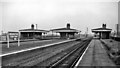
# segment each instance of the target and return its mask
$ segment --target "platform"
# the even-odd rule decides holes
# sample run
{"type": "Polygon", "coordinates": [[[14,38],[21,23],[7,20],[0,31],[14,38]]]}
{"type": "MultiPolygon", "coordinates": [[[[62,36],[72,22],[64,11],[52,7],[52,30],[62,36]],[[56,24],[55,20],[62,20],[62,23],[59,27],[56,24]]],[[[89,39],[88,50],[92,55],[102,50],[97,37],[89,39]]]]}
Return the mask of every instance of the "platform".
{"type": "MultiPolygon", "coordinates": [[[[24,42],[31,41],[37,41],[37,39],[23,39],[25,40],[20,40],[20,42],[24,42]]],[[[9,42],[11,43],[14,43],[19,41],[17,40],[10,40],[9,42]]],[[[9,41],[5,40],[7,41],[0,41],[0,44],[5,43],[7,43],[9,41]]]]}
{"type": "MultiPolygon", "coordinates": [[[[35,49],[49,46],[62,43],[74,40],[76,39],[71,39],[73,40],[56,40],[42,41],[38,41],[34,42],[36,41],[32,42],[27,43],[29,42],[23,42],[21,46],[17,47],[19,46],[15,45],[17,46],[13,45],[9,48],[2,48],[2,55],[1,53],[0,57],[12,54],[14,54],[22,52],[31,50],[35,49]],[[23,44],[24,44],[24,45],[23,46],[23,44]]],[[[13,44],[12,42],[11,44],[13,44]]],[[[15,43],[14,42],[14,44],[15,44],[15,43]]],[[[16,44],[17,44],[17,43],[16,42],[16,44]]]]}
{"type": "Polygon", "coordinates": [[[108,56],[104,47],[100,41],[101,40],[95,39],[93,39],[88,46],[89,46],[87,50],[86,51],[86,52],[83,57],[81,61],[79,62],[78,66],[115,66],[115,64],[111,61],[113,60],[109,59],[109,56],[108,56]]]}
{"type": "Polygon", "coordinates": [[[101,39],[102,43],[103,42],[109,47],[113,50],[117,52],[118,51],[120,50],[120,45],[119,47],[120,43],[120,42],[110,39],[101,39]]]}

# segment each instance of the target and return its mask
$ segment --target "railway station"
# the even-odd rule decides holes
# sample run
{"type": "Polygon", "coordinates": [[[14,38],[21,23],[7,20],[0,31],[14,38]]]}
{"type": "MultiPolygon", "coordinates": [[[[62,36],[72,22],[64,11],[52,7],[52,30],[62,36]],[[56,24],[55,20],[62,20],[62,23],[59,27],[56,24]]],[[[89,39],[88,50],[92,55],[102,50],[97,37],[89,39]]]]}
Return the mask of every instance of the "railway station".
{"type": "Polygon", "coordinates": [[[120,21],[119,19],[116,23],[117,17],[114,15],[119,14],[118,17],[120,17],[120,14],[115,12],[120,10],[120,2],[116,3],[117,2],[111,3],[105,2],[97,2],[96,4],[96,1],[91,3],[87,2],[83,2],[83,4],[77,1],[71,1],[73,2],[65,1],[66,2],[60,1],[59,2],[53,1],[55,2],[49,1],[39,1],[39,2],[35,0],[35,3],[34,1],[30,2],[29,3],[25,1],[21,2],[8,2],[3,5],[5,9],[2,10],[6,12],[3,15],[4,20],[3,22],[7,23],[3,25],[8,27],[4,27],[4,28],[0,37],[2,41],[0,41],[0,46],[1,50],[0,57],[0,67],[5,68],[58,68],[84,68],[88,67],[93,68],[120,68],[120,21]],[[24,28],[28,23],[32,25],[30,27],[30,28],[25,29],[21,29],[24,27],[23,26],[21,26],[17,28],[14,28],[17,26],[19,22],[23,22],[19,24],[21,25],[25,25],[24,28]],[[66,27],[51,29],[55,27],[52,26],[62,25],[65,24],[65,21],[69,21],[72,23],[68,23],[64,26],[66,27]],[[100,21],[108,23],[106,24],[98,24],[102,22],[100,21]],[[74,24],[75,28],[71,28],[72,24],[74,24]],[[32,22],[36,23],[36,27],[34,24],[31,24],[32,22]],[[39,26],[41,29],[37,28],[37,23],[39,26]],[[94,28],[97,26],[101,26],[102,27],[94,28]],[[9,26],[7,22],[10,22],[9,26]],[[10,27],[12,26],[10,25],[15,26],[15,27],[10,27]],[[116,9],[116,5],[117,7],[119,9],[116,9]],[[42,31],[42,28],[46,28],[44,29],[42,31]],[[10,32],[13,28],[13,33],[12,31],[10,32]],[[8,12],[5,10],[9,10],[8,12]],[[57,12],[56,10],[57,7],[57,12]],[[113,25],[110,24],[112,23],[113,25]]]}
{"type": "Polygon", "coordinates": [[[102,28],[100,28],[92,29],[92,32],[95,33],[96,36],[98,34],[100,39],[109,39],[110,38],[110,34],[112,30],[113,29],[106,28],[106,24],[104,24],[103,23],[102,28]]]}
{"type": "MultiPolygon", "coordinates": [[[[61,66],[65,67],[65,66],[78,68],[81,67],[89,66],[90,67],[99,67],[110,66],[115,67],[120,65],[120,45],[119,47],[120,42],[115,40],[114,38],[113,40],[110,36],[112,29],[106,28],[106,24],[104,24],[103,23],[102,28],[91,29],[91,33],[92,32],[96,34],[93,36],[89,36],[89,34],[86,38],[86,36],[78,38],[73,37],[79,32],[77,31],[79,30],[70,28],[70,25],[69,22],[66,26],[66,28],[61,28],[49,30],[58,33],[60,33],[60,39],[53,39],[55,38],[44,40],[30,40],[22,42],[19,42],[20,44],[18,47],[16,42],[9,43],[9,48],[5,47],[7,46],[7,43],[3,43],[2,46],[2,53],[0,56],[1,58],[2,56],[2,66],[24,66],[34,67],[35,66],[39,67],[44,66],[50,66],[50,68],[55,67],[61,67],[61,66]],[[94,38],[95,35],[98,35],[98,38],[94,38]],[[15,58],[17,59],[14,59],[15,58]]],[[[19,30],[20,32],[21,40],[24,39],[37,39],[37,38],[41,39],[42,35],[42,33],[45,33],[49,31],[43,30],[35,29],[33,23],[31,26],[31,29],[25,29],[19,30]]]]}
{"type": "Polygon", "coordinates": [[[78,30],[70,28],[70,23],[67,23],[66,28],[61,28],[49,30],[60,34],[60,38],[69,38],[67,39],[71,38],[74,38],[76,32],[77,34],[78,32],[78,30]]]}
{"type": "MultiPolygon", "coordinates": [[[[111,34],[112,29],[106,28],[106,24],[104,24],[103,23],[102,28],[90,29],[93,31],[90,31],[96,34],[94,35],[98,35],[99,38],[94,38],[94,36],[85,36],[81,38],[77,38],[73,37],[79,32],[77,31],[79,30],[70,28],[70,24],[68,23],[66,26],[66,28],[61,28],[49,30],[58,33],[60,33],[60,38],[62,39],[56,39],[40,40],[30,40],[22,42],[20,42],[20,46],[17,46],[15,42],[9,43],[9,48],[5,47],[8,45],[5,43],[3,43],[2,46],[2,53],[0,56],[1,58],[2,56],[2,66],[27,66],[31,67],[38,66],[36,67],[44,66],[57,67],[65,66],[74,67],[76,68],[88,66],[91,67],[96,67],[101,66],[99,67],[110,66],[115,67],[120,65],[120,45],[119,47],[120,42],[115,40],[110,37],[110,32],[111,34]],[[15,58],[17,59],[14,59],[15,58]]],[[[41,34],[49,31],[43,30],[35,29],[33,23],[31,26],[31,29],[25,29],[19,30],[20,32],[21,38],[26,39],[34,39],[39,38],[43,35],[41,34]]]]}
{"type": "Polygon", "coordinates": [[[30,29],[23,29],[19,30],[21,38],[22,39],[36,39],[34,38],[42,39],[42,34],[44,34],[48,32],[47,30],[41,30],[36,28],[35,30],[35,28],[33,24],[32,24],[30,29]]]}
{"type": "MultiPolygon", "coordinates": [[[[75,29],[71,29],[69,24],[68,23],[66,28],[53,29],[52,31],[60,33],[60,37],[66,39],[53,39],[45,40],[29,41],[21,42],[20,46],[16,46],[16,43],[10,43],[10,47],[8,48],[6,48],[7,44],[4,43],[2,49],[2,53],[0,56],[1,58],[2,56],[2,66],[27,66],[32,67],[36,66],[38,67],[43,66],[58,67],[65,66],[74,67],[76,68],[88,66],[90,67],[107,66],[112,66],[114,67],[119,66],[120,62],[120,45],[119,47],[120,42],[116,41],[113,39],[109,37],[112,29],[110,29],[106,28],[106,24],[104,24],[103,23],[102,28],[92,29],[92,32],[97,33],[99,34],[99,38],[101,39],[96,39],[92,36],[84,36],[84,38],[79,38],[67,39],[72,37],[70,37],[70,36],[74,37],[75,33],[79,32],[75,29]],[[17,59],[14,59],[15,58],[17,59]]],[[[20,30],[22,38],[35,38],[35,35],[37,35],[41,36],[41,32],[42,33],[46,32],[46,30],[41,31],[37,29],[38,30],[34,29],[34,25],[31,25],[31,29],[28,29],[20,30]],[[35,34],[34,30],[35,31],[37,32],[35,34]],[[25,35],[26,34],[28,35],[25,35]]]]}

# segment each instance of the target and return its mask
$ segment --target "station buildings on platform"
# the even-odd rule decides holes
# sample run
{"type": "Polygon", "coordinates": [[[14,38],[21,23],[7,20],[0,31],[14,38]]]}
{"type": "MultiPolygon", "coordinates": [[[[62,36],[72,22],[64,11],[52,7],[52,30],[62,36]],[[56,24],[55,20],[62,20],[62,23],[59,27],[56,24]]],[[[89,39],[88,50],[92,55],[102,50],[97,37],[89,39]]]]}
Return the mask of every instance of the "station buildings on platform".
{"type": "Polygon", "coordinates": [[[112,30],[113,29],[106,28],[106,24],[104,24],[103,23],[102,28],[100,28],[92,29],[92,32],[95,33],[96,36],[98,34],[100,39],[109,39],[110,38],[110,34],[112,30]]]}
{"type": "Polygon", "coordinates": [[[41,39],[42,37],[42,33],[45,33],[49,31],[45,30],[41,30],[36,28],[37,29],[35,29],[33,24],[32,24],[30,29],[23,29],[19,30],[21,38],[22,39],[32,39],[37,38],[41,39]]]}
{"type": "Polygon", "coordinates": [[[69,39],[70,38],[74,38],[75,37],[75,33],[78,33],[78,30],[74,29],[72,29],[70,28],[70,24],[68,23],[66,27],[67,28],[63,28],[53,29],[49,31],[55,32],[60,34],[60,38],[65,38],[69,39]]]}

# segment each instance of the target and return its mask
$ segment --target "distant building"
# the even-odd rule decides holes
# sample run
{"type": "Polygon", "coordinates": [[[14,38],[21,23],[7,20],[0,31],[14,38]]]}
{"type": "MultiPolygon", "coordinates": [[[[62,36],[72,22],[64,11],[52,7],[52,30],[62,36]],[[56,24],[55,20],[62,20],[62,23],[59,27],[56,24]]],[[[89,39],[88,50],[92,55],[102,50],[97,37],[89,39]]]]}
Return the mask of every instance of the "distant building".
{"type": "Polygon", "coordinates": [[[67,28],[62,28],[54,29],[50,30],[57,33],[60,33],[60,38],[74,38],[75,36],[74,37],[75,33],[78,33],[78,30],[74,29],[72,29],[70,28],[70,24],[68,23],[66,27],[67,28]]]}
{"type": "Polygon", "coordinates": [[[35,39],[36,38],[41,39],[42,37],[42,33],[46,33],[47,31],[46,30],[34,29],[34,25],[32,24],[30,29],[23,29],[19,30],[21,38],[22,39],[35,39]]]}
{"type": "Polygon", "coordinates": [[[106,28],[106,24],[104,24],[103,23],[102,28],[100,28],[92,29],[92,32],[99,35],[99,38],[104,39],[109,39],[110,38],[110,34],[112,30],[113,29],[106,28]]]}

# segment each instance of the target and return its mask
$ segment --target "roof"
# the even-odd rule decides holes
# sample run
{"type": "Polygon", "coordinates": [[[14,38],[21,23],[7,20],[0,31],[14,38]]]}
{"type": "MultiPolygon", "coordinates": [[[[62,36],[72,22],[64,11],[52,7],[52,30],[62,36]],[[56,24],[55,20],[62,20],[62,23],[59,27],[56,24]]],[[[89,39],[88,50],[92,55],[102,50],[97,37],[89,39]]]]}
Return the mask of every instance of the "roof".
{"type": "Polygon", "coordinates": [[[18,31],[23,32],[49,32],[47,30],[43,30],[37,29],[22,29],[18,31]]]}
{"type": "Polygon", "coordinates": [[[78,30],[69,28],[59,28],[57,29],[53,29],[49,31],[61,32],[78,32],[78,30]]]}
{"type": "Polygon", "coordinates": [[[111,32],[112,29],[106,28],[95,28],[97,29],[92,29],[92,32],[111,32]]]}

